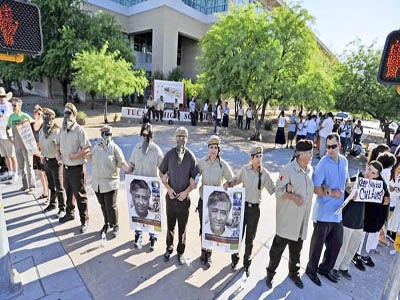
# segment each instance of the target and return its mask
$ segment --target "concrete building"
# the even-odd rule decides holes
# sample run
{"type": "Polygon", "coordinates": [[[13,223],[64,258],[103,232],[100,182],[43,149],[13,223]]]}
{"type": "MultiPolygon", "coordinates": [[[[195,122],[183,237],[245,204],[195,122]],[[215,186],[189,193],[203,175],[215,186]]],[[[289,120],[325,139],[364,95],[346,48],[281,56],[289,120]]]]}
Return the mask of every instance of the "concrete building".
{"type": "Polygon", "coordinates": [[[181,68],[185,77],[195,79],[197,74],[195,57],[199,54],[200,48],[198,42],[211,27],[217,18],[214,14],[227,12],[235,5],[239,5],[260,2],[265,9],[271,9],[275,6],[284,5],[280,0],[264,0],[260,1],[252,0],[87,0],[86,9],[93,12],[101,10],[114,15],[117,22],[122,25],[122,30],[128,35],[136,57],[136,67],[143,67],[149,72],[159,71],[166,75],[177,66],[181,68]]]}

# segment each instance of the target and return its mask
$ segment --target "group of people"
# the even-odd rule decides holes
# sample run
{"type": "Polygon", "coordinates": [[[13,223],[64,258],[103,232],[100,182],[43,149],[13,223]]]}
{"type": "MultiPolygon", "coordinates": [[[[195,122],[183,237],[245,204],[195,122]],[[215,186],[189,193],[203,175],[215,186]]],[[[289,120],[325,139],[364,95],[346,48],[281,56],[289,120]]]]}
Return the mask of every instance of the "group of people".
{"type": "Polygon", "coordinates": [[[360,120],[342,119],[334,119],[333,113],[329,112],[325,115],[320,111],[318,115],[314,114],[309,114],[304,117],[301,111],[298,116],[296,109],[294,109],[288,121],[286,118],[283,109],[278,116],[278,126],[275,139],[275,147],[279,144],[282,148],[286,143],[286,148],[293,148],[293,140],[308,139],[316,143],[317,151],[317,157],[320,158],[326,153],[325,144],[327,135],[333,132],[338,132],[342,146],[341,153],[346,156],[348,151],[352,154],[356,156],[362,152],[361,139],[363,132],[363,127],[360,120]],[[288,129],[287,140],[285,134],[285,128],[288,124],[288,129]]]}
{"type": "MultiPolygon", "coordinates": [[[[128,161],[124,157],[121,149],[113,140],[111,127],[107,125],[100,128],[101,139],[91,146],[85,130],[76,121],[77,108],[71,103],[65,104],[63,123],[60,128],[54,121],[56,113],[49,108],[35,107],[35,113],[43,118],[42,126],[38,127],[29,116],[21,111],[22,101],[18,98],[12,98],[13,113],[9,115],[5,130],[12,129],[12,139],[8,139],[15,148],[18,168],[22,177],[22,190],[30,192],[35,186],[33,174],[33,156],[25,149],[16,126],[25,120],[32,123],[34,135],[38,136],[39,158],[36,162],[42,164],[50,194],[49,204],[44,211],[48,212],[56,208],[56,200],[58,200],[58,216],[61,223],[75,219],[75,201],[78,207],[82,233],[86,232],[89,224],[88,205],[86,190],[86,159],[92,162],[92,187],[103,212],[104,224],[99,232],[107,233],[110,229],[115,237],[119,232],[117,200],[120,179],[119,172],[120,167],[128,174],[149,177],[159,177],[166,189],[165,204],[167,221],[165,259],[169,261],[174,250],[174,231],[178,222],[178,240],[176,248],[178,262],[183,265],[186,242],[186,228],[191,204],[190,193],[200,182],[198,205],[201,234],[203,223],[203,186],[212,186],[227,189],[242,183],[245,192],[242,234],[245,246],[243,261],[244,272],[249,277],[253,244],[260,217],[260,206],[263,189],[276,196],[276,232],[269,254],[266,283],[270,289],[273,284],[273,279],[285,248],[289,246],[289,277],[299,289],[305,287],[299,275],[300,256],[310,217],[314,225],[306,274],[316,285],[321,285],[318,273],[336,283],[341,277],[352,279],[348,268],[351,261],[359,270],[365,270],[364,264],[371,267],[375,265],[369,254],[368,240],[382,232],[381,243],[387,235],[393,238],[392,233],[398,231],[400,220],[400,205],[392,205],[398,196],[390,196],[400,171],[400,158],[390,153],[389,146],[379,145],[371,153],[364,172],[350,178],[347,159],[341,154],[342,140],[338,133],[331,130],[325,136],[324,131],[332,122],[324,120],[319,128],[321,158],[314,170],[310,164],[313,154],[314,138],[313,133],[297,140],[292,160],[280,170],[278,180],[274,183],[268,170],[263,167],[263,147],[258,144],[251,145],[249,161],[235,175],[227,162],[221,156],[221,138],[216,134],[207,139],[208,154],[198,160],[188,146],[189,135],[186,127],[178,127],[175,132],[176,145],[164,154],[155,141],[151,123],[143,123],[140,131],[141,141],[134,148],[128,161]],[[385,184],[380,204],[351,201],[341,211],[337,212],[359,177],[380,180],[385,184]],[[311,213],[313,194],[317,195],[314,207],[311,213]],[[326,248],[321,264],[319,263],[324,244],[326,248]],[[389,212],[391,216],[390,222],[386,223],[389,212]]],[[[210,230],[216,234],[224,234],[232,204],[224,197],[215,192],[208,199],[208,216],[210,230]]],[[[133,181],[129,188],[135,210],[142,217],[147,217],[150,188],[133,181]]],[[[209,267],[211,263],[212,250],[202,246],[200,258],[201,262],[209,267]]],[[[240,259],[238,253],[232,253],[231,258],[231,269],[236,270],[240,259]]],[[[296,111],[292,112],[290,129],[299,130],[296,111]]],[[[150,250],[154,250],[158,235],[150,233],[150,250]]],[[[0,88],[0,98],[3,105],[11,96],[0,88]]],[[[135,246],[142,238],[143,232],[136,229],[134,240],[135,246]]],[[[9,173],[14,180],[13,164],[11,159],[9,173]]],[[[332,119],[332,114],[328,112],[327,119],[332,119]]],[[[1,152],[8,145],[1,145],[1,152]]]]}

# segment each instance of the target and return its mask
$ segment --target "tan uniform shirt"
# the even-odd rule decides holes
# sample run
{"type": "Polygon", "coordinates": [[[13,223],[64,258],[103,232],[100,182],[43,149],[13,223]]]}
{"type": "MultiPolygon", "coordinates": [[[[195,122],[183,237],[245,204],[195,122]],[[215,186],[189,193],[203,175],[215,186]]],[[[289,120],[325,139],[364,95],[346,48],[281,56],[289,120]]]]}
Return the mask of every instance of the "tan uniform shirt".
{"type": "Polygon", "coordinates": [[[223,182],[223,179],[230,182],[233,178],[233,173],[230,167],[226,161],[221,158],[219,160],[217,159],[213,162],[209,159],[208,155],[202,159],[198,161],[199,168],[202,175],[202,184],[199,190],[200,196],[203,199],[203,185],[218,186],[222,186],[223,182]]]}
{"type": "Polygon", "coordinates": [[[53,128],[49,136],[46,138],[42,128],[39,132],[39,142],[41,149],[42,156],[46,158],[56,158],[56,146],[58,142],[59,137],[60,129],[56,127],[53,128]]]}
{"type": "Polygon", "coordinates": [[[253,170],[251,164],[247,164],[240,169],[238,173],[234,178],[236,183],[243,183],[243,187],[245,188],[246,197],[245,201],[254,204],[259,204],[261,201],[261,193],[264,186],[271,195],[275,192],[275,187],[270,174],[265,168],[262,168],[261,179],[261,187],[262,188],[258,189],[259,176],[259,172],[253,170]]]}
{"type": "Polygon", "coordinates": [[[154,99],[150,100],[151,99],[147,100],[147,107],[149,108],[153,108],[155,106],[155,102],[154,99]]]}
{"type": "Polygon", "coordinates": [[[95,192],[105,193],[118,189],[120,180],[119,177],[119,170],[122,164],[126,162],[122,151],[120,147],[112,141],[111,140],[109,144],[107,147],[100,143],[96,144],[91,151],[92,163],[92,187],[95,192]]]}
{"type": "Polygon", "coordinates": [[[165,105],[164,101],[158,100],[156,106],[157,106],[157,110],[164,110],[164,103],[165,105]]]}
{"type": "Polygon", "coordinates": [[[75,123],[70,130],[61,130],[59,136],[59,142],[62,161],[65,166],[74,166],[81,165],[85,163],[85,159],[81,158],[72,160],[68,159],[70,154],[74,154],[82,150],[82,149],[90,147],[90,143],[87,135],[84,129],[79,124],[75,123]]]}
{"type": "Polygon", "coordinates": [[[282,168],[278,179],[276,183],[275,191],[276,195],[276,233],[281,237],[295,241],[299,239],[305,240],[307,236],[308,221],[309,219],[312,202],[314,187],[312,179],[312,167],[309,165],[305,171],[298,165],[296,159],[282,168]],[[292,188],[291,192],[299,196],[303,199],[303,203],[300,207],[292,200],[282,198],[285,192],[288,183],[290,183],[292,188]]]}
{"type": "Polygon", "coordinates": [[[163,155],[162,151],[158,145],[151,141],[148,151],[145,155],[142,150],[142,143],[137,144],[132,152],[131,156],[129,160],[129,164],[134,168],[132,174],[136,175],[152,177],[157,177],[159,176],[158,172],[158,168],[163,160],[163,155]]]}

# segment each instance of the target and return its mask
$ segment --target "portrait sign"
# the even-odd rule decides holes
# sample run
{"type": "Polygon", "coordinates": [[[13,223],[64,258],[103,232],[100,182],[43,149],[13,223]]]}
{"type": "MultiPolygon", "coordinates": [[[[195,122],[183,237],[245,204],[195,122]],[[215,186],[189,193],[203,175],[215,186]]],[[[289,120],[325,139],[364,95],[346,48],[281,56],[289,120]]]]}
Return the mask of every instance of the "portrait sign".
{"type": "Polygon", "coordinates": [[[239,252],[242,238],[242,233],[244,214],[245,192],[245,188],[229,188],[226,192],[222,187],[208,186],[203,186],[203,208],[202,231],[202,247],[204,248],[217,250],[230,253],[235,253],[239,252]]]}
{"type": "Polygon", "coordinates": [[[16,128],[26,149],[30,155],[34,155],[38,153],[39,152],[36,141],[34,137],[32,129],[29,120],[25,120],[20,123],[16,125],[16,128]]]}
{"type": "Polygon", "coordinates": [[[149,177],[133,175],[127,175],[125,177],[125,185],[126,189],[129,213],[130,226],[132,230],[139,230],[154,233],[162,233],[163,205],[161,200],[162,190],[161,178],[156,177],[149,177]]]}

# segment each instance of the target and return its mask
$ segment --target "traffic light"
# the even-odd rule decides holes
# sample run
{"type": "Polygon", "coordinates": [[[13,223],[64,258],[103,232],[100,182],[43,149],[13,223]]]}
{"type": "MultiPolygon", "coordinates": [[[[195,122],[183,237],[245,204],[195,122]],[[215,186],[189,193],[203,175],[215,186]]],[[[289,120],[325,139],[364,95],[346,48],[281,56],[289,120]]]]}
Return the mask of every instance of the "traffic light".
{"type": "Polygon", "coordinates": [[[11,0],[0,0],[0,52],[5,53],[17,53],[37,55],[41,54],[43,50],[43,46],[40,11],[37,5],[30,3],[11,0]]]}
{"type": "Polygon", "coordinates": [[[378,76],[378,80],[380,83],[387,84],[400,85],[400,30],[394,31],[389,34],[386,40],[385,46],[383,51],[379,69],[378,76]]]}

